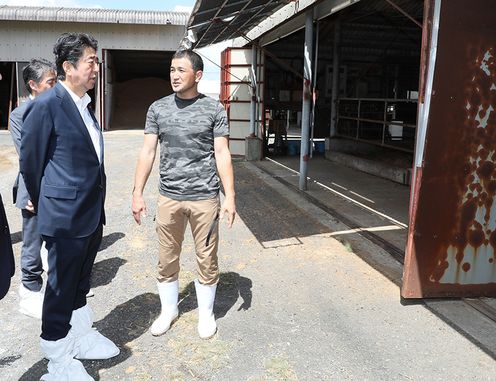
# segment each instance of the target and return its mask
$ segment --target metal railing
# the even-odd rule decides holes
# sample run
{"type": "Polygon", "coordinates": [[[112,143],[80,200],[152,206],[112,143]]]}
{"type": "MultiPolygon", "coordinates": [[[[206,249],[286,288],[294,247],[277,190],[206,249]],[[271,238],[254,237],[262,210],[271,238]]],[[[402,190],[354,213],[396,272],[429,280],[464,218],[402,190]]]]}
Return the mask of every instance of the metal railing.
{"type": "Polygon", "coordinates": [[[405,99],[363,98],[341,98],[337,100],[338,104],[337,111],[337,135],[343,137],[372,144],[386,147],[401,151],[410,152],[414,151],[417,108],[417,100],[405,99]]]}

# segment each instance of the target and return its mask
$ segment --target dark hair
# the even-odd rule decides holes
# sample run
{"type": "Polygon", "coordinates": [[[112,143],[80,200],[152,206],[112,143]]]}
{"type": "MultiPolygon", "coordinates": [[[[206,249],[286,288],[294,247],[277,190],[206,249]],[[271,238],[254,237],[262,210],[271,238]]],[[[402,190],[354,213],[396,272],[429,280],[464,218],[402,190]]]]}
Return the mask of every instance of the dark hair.
{"type": "Polygon", "coordinates": [[[24,83],[26,88],[31,95],[32,91],[28,81],[32,80],[38,84],[42,81],[44,75],[51,71],[55,72],[55,66],[50,61],[43,59],[32,59],[27,66],[22,69],[22,75],[24,83]]]}
{"type": "Polygon", "coordinates": [[[97,51],[98,43],[96,39],[90,35],[85,33],[62,33],[57,40],[54,46],[53,52],[55,56],[55,60],[57,71],[57,77],[61,80],[65,80],[65,72],[63,68],[63,63],[66,61],[70,62],[76,68],[79,60],[83,55],[85,48],[91,48],[97,51]]]}
{"type": "Polygon", "coordinates": [[[199,54],[193,51],[193,50],[188,49],[186,50],[180,50],[175,53],[172,57],[172,61],[173,59],[182,58],[186,58],[191,62],[193,70],[196,72],[199,71],[203,71],[204,67],[203,61],[199,54]]]}

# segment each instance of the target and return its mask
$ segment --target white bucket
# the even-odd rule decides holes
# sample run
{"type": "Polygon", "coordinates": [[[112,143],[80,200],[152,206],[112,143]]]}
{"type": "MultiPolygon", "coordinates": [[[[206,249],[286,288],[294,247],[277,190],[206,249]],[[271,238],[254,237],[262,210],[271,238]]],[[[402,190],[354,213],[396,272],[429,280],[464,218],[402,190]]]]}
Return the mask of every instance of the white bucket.
{"type": "Polygon", "coordinates": [[[388,128],[390,136],[392,141],[398,141],[403,139],[403,124],[402,126],[403,121],[394,120],[389,124],[388,128]]]}

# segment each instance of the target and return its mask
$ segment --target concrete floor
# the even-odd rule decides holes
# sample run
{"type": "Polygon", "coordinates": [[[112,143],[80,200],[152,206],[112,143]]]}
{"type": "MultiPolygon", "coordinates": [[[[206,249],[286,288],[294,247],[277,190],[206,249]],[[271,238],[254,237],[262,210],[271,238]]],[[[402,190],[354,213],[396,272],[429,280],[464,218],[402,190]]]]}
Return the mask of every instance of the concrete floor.
{"type": "MultiPolygon", "coordinates": [[[[235,162],[238,219],[232,229],[221,226],[220,256],[221,276],[215,310],[219,331],[214,340],[202,341],[196,334],[196,300],[192,283],[196,272],[191,235],[186,236],[181,261],[180,292],[180,318],[166,335],[155,338],[147,330],[160,311],[155,288],[156,244],[153,218],[157,193],[157,172],[153,172],[145,191],[150,214],[139,228],[132,219],[130,205],[134,170],[143,135],[137,131],[105,133],[108,186],[106,207],[108,219],[103,242],[94,267],[92,282],[95,296],[88,301],[94,310],[98,329],[116,342],[121,349],[120,356],[108,361],[85,361],[84,365],[96,380],[229,380],[266,381],[289,380],[496,380],[496,323],[461,301],[433,301],[421,304],[401,305],[399,295],[402,264],[389,253],[403,251],[408,197],[408,188],[380,180],[316,158],[311,163],[309,174],[316,182],[312,182],[306,195],[294,189],[299,177],[288,168],[297,168],[294,158],[285,158],[280,164],[269,161],[250,163],[239,160],[235,162]],[[381,239],[372,242],[363,231],[380,228],[381,239]]],[[[17,313],[19,274],[18,268],[10,291],[0,304],[0,380],[37,380],[47,369],[38,347],[39,322],[17,313]]],[[[20,214],[8,201],[17,169],[16,157],[8,133],[0,132],[0,191],[6,204],[18,265],[20,252],[20,214]]]]}
{"type": "MultiPolygon", "coordinates": [[[[307,192],[299,192],[299,156],[277,156],[254,163],[263,173],[275,179],[284,187],[303,195],[322,211],[321,220],[332,216],[345,224],[345,230],[335,231],[331,235],[353,249],[357,255],[400,287],[402,275],[402,266],[407,238],[408,228],[410,187],[361,172],[338,163],[327,160],[322,156],[314,156],[308,163],[307,192]],[[394,264],[389,261],[392,257],[394,264]]],[[[496,298],[482,298],[472,299],[466,298],[449,300],[427,299],[418,301],[486,350],[496,358],[496,346],[493,341],[496,334],[496,298]]],[[[415,303],[415,301],[401,301],[405,303],[415,303]]]]}

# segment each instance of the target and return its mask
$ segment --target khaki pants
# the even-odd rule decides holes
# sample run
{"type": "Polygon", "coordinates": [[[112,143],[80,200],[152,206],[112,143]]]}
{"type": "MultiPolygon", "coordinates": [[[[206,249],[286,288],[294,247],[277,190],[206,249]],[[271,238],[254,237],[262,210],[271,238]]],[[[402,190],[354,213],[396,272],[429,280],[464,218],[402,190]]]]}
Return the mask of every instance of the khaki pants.
{"type": "Polygon", "coordinates": [[[194,201],[176,201],[159,194],[156,223],[156,229],[159,240],[158,282],[171,282],[178,279],[180,268],[180,255],[186,227],[189,221],[195,244],[200,284],[211,285],[218,283],[219,276],[217,250],[218,246],[218,225],[215,220],[219,212],[220,206],[219,197],[210,199],[194,201]],[[213,225],[213,228],[207,245],[207,237],[213,225]]]}

